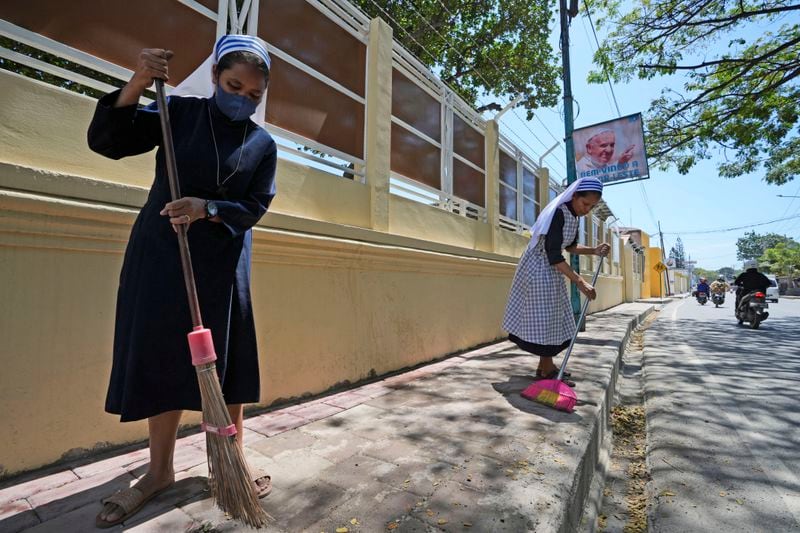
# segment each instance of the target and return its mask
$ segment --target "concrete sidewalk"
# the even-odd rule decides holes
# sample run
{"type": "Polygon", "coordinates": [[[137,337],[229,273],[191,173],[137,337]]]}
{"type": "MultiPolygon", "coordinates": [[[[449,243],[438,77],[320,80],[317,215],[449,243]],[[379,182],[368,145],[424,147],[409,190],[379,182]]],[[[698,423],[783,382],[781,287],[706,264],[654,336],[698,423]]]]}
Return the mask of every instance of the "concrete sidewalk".
{"type": "MultiPolygon", "coordinates": [[[[246,419],[245,449],[253,471],[272,474],[275,488],[263,506],[277,520],[263,531],[285,532],[466,531],[573,531],[578,529],[606,429],[620,355],[630,329],[653,308],[646,304],[625,304],[591,316],[570,362],[580,401],[575,414],[562,413],[521,398],[519,392],[532,381],[536,360],[508,342],[501,342],[349,390],[246,419]]],[[[0,484],[0,532],[81,532],[93,530],[100,498],[135,482],[146,470],[147,448],[93,462],[67,465],[0,484]]],[[[108,531],[247,531],[215,509],[205,490],[206,465],[202,433],[179,439],[175,459],[177,483],[124,525],[108,531]]]]}

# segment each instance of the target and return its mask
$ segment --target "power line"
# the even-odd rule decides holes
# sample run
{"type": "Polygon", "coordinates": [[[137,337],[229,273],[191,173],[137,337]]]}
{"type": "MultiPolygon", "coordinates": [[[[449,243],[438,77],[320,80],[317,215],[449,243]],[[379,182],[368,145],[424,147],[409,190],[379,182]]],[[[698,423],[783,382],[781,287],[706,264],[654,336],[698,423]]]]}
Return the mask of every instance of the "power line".
{"type": "Polygon", "coordinates": [[[800,218],[800,214],[796,214],[789,217],[779,218],[774,220],[763,222],[734,227],[704,230],[700,230],[677,232],[664,232],[665,235],[701,234],[721,233],[733,231],[767,225],[782,221],[800,218]]]}
{"type": "MultiPolygon", "coordinates": [[[[585,18],[581,18],[582,24],[587,42],[591,42],[591,38],[588,31],[585,18]]],[[[604,86],[603,88],[603,92],[609,105],[609,107],[613,108],[613,104],[608,91],[604,86]]]]}
{"type": "MultiPolygon", "coordinates": [[[[789,211],[796,200],[796,198],[792,198],[781,216],[786,216],[789,211]]],[[[791,232],[797,224],[789,225],[791,224],[786,224],[785,228],[789,228],[791,232]]],[[[793,196],[797,196],[800,195],[800,185],[795,192],[793,196]]],[[[800,206],[796,212],[796,213],[800,213],[800,206]]]]}
{"type": "MultiPolygon", "coordinates": [[[[614,104],[616,108],[618,116],[621,116],[621,114],[617,100],[615,94],[613,86],[608,69],[606,69],[605,65],[602,65],[603,70],[606,75],[607,81],[610,89],[614,104]]],[[[594,38],[595,42],[597,45],[598,52],[600,48],[599,40],[596,33],[595,27],[592,20],[588,0],[585,2],[586,8],[586,12],[594,38]]]]}

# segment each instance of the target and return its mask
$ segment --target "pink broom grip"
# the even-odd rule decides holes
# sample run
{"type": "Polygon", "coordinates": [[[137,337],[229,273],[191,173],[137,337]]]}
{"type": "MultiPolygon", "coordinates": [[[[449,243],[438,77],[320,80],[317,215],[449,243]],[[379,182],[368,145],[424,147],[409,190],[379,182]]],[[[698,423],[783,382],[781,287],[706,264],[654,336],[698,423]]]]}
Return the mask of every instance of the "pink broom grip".
{"type": "Polygon", "coordinates": [[[212,335],[210,330],[201,326],[196,326],[192,332],[187,335],[191,353],[192,363],[195,366],[203,365],[215,362],[217,358],[213,342],[212,335]]]}
{"type": "Polygon", "coordinates": [[[201,430],[205,432],[210,432],[222,436],[231,436],[236,435],[237,431],[236,427],[234,424],[224,427],[218,427],[210,425],[202,421],[201,426],[201,430]]]}

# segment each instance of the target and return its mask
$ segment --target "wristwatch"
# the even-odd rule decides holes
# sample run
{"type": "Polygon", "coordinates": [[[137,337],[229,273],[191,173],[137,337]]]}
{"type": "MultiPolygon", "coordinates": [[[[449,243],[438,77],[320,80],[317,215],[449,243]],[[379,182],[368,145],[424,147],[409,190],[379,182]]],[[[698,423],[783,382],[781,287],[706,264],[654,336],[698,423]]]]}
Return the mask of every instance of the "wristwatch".
{"type": "Polygon", "coordinates": [[[217,216],[218,212],[218,208],[215,202],[211,200],[207,200],[205,204],[206,216],[206,220],[217,216]]]}

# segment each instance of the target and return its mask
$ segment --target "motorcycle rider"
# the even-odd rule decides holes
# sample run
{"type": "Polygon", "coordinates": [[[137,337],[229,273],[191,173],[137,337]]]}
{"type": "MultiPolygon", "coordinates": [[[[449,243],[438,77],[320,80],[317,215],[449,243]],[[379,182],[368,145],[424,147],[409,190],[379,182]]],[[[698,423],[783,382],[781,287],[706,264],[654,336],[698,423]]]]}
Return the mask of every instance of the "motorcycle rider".
{"type": "Polygon", "coordinates": [[[724,276],[720,275],[710,286],[711,294],[721,294],[724,296],[726,292],[730,289],[730,287],[725,280],[724,276]]]}
{"type": "Polygon", "coordinates": [[[766,293],[767,289],[770,285],[769,279],[764,275],[758,271],[758,264],[756,260],[748,260],[744,262],[745,271],[736,278],[733,285],[737,286],[735,310],[738,310],[742,298],[747,294],[758,291],[766,293]]]}
{"type": "Polygon", "coordinates": [[[707,278],[701,277],[699,282],[696,288],[696,296],[699,296],[699,293],[705,293],[708,297],[710,294],[710,287],[707,282],[707,278]]]}

